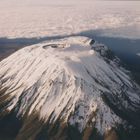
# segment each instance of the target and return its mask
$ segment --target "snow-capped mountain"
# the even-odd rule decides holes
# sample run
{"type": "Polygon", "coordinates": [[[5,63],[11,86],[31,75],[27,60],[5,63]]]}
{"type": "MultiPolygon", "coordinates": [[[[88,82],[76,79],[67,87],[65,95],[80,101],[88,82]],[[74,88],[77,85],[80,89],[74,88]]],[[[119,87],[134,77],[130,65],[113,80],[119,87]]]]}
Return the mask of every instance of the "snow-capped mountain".
{"type": "Polygon", "coordinates": [[[111,54],[107,47],[88,38],[84,37],[72,37],[59,40],[49,41],[26,47],[18,51],[7,58],[0,62],[0,102],[1,116],[4,117],[14,111],[17,118],[22,120],[22,125],[16,137],[17,140],[43,140],[47,139],[52,140],[58,139],[61,140],[70,139],[72,140],[80,138],[84,140],[87,140],[91,138],[94,130],[102,136],[103,136],[108,132],[116,129],[120,125],[125,125],[127,121],[136,126],[140,124],[139,118],[140,116],[139,112],[140,104],[140,88],[131,77],[129,72],[122,68],[119,63],[119,59],[111,54]],[[76,131],[82,137],[76,135],[76,131]]]}

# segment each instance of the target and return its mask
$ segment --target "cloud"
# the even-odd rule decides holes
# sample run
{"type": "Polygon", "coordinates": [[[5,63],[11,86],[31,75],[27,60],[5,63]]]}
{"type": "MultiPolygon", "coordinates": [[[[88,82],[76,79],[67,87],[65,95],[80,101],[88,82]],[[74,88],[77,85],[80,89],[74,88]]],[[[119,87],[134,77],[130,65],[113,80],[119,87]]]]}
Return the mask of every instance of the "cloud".
{"type": "Polygon", "coordinates": [[[135,54],[138,56],[140,56],[140,53],[135,54]]]}
{"type": "Polygon", "coordinates": [[[140,35],[138,32],[140,28],[140,17],[139,19],[140,8],[139,10],[140,3],[134,2],[127,3],[123,2],[114,2],[110,3],[104,2],[90,2],[92,3],[87,2],[83,4],[78,2],[71,3],[59,1],[59,3],[50,3],[57,0],[51,0],[51,2],[47,0],[41,0],[41,2],[38,0],[27,0],[18,2],[17,0],[2,0],[0,3],[0,15],[4,15],[0,17],[0,37],[7,37],[11,38],[22,37],[37,37],[50,36],[63,35],[81,32],[87,30],[95,30],[100,29],[110,31],[109,33],[107,32],[103,34],[107,35],[116,36],[118,35],[130,37],[129,36],[131,33],[131,37],[140,37],[140,35]],[[117,29],[123,29],[123,31],[119,30],[117,29]],[[129,28],[131,31],[129,34],[129,28]],[[124,4],[121,3],[126,3],[124,4]]]}

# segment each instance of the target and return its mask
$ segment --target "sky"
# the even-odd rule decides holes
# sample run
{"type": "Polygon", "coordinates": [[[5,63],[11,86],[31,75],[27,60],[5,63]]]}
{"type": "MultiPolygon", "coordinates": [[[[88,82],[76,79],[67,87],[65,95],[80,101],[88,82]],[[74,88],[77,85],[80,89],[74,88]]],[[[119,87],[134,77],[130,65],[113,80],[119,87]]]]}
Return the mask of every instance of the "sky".
{"type": "Polygon", "coordinates": [[[129,38],[140,38],[140,2],[136,1],[107,1],[75,0],[71,1],[65,0],[50,0],[23,0],[25,1],[19,0],[0,0],[0,38],[5,37],[10,38],[14,38],[29,37],[27,38],[36,37],[56,36],[59,35],[67,35],[92,30],[96,31],[100,30],[104,36],[119,36],[129,38]]]}

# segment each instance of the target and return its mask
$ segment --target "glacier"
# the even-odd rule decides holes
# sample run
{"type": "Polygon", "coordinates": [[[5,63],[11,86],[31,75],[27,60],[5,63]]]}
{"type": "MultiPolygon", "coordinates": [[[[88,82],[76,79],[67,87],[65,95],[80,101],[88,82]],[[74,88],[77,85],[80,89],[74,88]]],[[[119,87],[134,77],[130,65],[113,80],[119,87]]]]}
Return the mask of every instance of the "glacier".
{"type": "MultiPolygon", "coordinates": [[[[125,124],[130,121],[135,125],[139,124],[140,91],[140,87],[133,79],[130,72],[126,70],[120,65],[120,61],[116,56],[112,56],[109,49],[106,46],[86,37],[75,36],[62,39],[47,41],[29,46],[19,50],[7,58],[0,62],[0,116],[4,117],[13,111],[16,113],[16,117],[23,120],[23,124],[16,138],[18,140],[34,140],[39,135],[46,124],[54,124],[59,120],[63,125],[76,127],[81,134],[88,129],[92,130],[94,128],[102,135],[111,130],[116,129],[118,125],[125,124]],[[121,117],[121,113],[126,117],[121,117]]],[[[88,139],[89,135],[85,137],[88,139]]]]}

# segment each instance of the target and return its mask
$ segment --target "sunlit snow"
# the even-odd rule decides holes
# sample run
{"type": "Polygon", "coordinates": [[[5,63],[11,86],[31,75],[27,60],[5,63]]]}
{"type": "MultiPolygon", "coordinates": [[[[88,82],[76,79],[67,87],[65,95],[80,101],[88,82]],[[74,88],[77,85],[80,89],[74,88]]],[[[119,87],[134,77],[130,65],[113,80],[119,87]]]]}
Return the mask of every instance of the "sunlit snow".
{"type": "MultiPolygon", "coordinates": [[[[121,123],[121,119],[116,115],[112,111],[104,102],[102,96],[104,94],[109,98],[113,99],[113,104],[118,106],[118,102],[122,108],[133,112],[139,103],[139,87],[131,79],[124,69],[118,66],[116,62],[108,59],[109,63],[106,62],[107,58],[104,58],[107,48],[101,44],[95,42],[92,46],[90,45],[91,39],[84,37],[72,37],[70,38],[66,38],[61,40],[51,41],[33,45],[22,49],[13,54],[9,57],[0,62],[0,87],[1,85],[0,93],[5,94],[0,99],[3,97],[9,97],[3,101],[5,102],[9,101],[5,109],[9,111],[18,106],[17,116],[31,115],[35,112],[37,112],[40,119],[47,122],[50,117],[50,122],[55,122],[59,118],[60,118],[67,122],[67,121],[72,125],[78,124],[79,131],[83,131],[92,113],[96,113],[92,120],[96,121],[96,128],[102,133],[108,128],[115,126],[117,123],[121,123]],[[129,100],[124,99],[125,96],[129,96],[129,100]],[[130,100],[134,104],[130,106],[129,105],[130,100]],[[20,106],[17,105],[20,99],[20,106]]],[[[90,125],[93,125],[92,121],[90,125]]]]}

